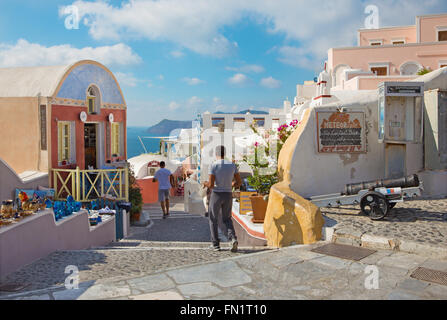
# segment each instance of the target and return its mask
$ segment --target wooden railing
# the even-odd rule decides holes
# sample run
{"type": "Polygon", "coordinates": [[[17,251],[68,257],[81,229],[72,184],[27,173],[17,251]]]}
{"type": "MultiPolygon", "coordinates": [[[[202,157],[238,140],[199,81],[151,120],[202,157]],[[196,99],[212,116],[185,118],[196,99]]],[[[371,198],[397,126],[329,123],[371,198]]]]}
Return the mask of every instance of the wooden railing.
{"type": "Polygon", "coordinates": [[[77,201],[82,202],[86,202],[107,196],[111,196],[117,200],[123,200],[128,201],[129,197],[128,172],[128,168],[119,169],[83,170],[77,169],[52,169],[53,177],[53,187],[55,191],[55,200],[63,200],[70,195],[77,201]]]}

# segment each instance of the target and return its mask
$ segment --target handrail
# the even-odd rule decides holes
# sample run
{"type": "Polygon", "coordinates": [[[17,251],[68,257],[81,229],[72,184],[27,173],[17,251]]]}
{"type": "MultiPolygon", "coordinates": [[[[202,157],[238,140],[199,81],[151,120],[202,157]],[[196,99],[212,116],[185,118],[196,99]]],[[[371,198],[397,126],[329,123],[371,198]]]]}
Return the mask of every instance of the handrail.
{"type": "Polygon", "coordinates": [[[128,174],[128,168],[114,169],[102,169],[80,170],[78,166],[76,169],[52,169],[53,175],[53,187],[55,190],[55,200],[61,200],[70,194],[76,201],[87,202],[107,195],[112,196],[117,200],[123,200],[128,201],[129,197],[128,174]]]}

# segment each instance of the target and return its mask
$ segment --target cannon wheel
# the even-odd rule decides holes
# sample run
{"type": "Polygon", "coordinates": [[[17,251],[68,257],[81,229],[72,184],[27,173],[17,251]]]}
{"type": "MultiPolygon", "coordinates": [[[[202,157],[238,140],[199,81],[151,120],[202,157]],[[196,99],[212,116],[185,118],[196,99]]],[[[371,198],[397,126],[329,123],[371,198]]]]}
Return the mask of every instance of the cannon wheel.
{"type": "Polygon", "coordinates": [[[389,203],[384,195],[380,193],[374,192],[369,192],[363,196],[361,200],[360,205],[362,213],[369,216],[373,220],[382,220],[388,213],[390,208],[389,203]]]}

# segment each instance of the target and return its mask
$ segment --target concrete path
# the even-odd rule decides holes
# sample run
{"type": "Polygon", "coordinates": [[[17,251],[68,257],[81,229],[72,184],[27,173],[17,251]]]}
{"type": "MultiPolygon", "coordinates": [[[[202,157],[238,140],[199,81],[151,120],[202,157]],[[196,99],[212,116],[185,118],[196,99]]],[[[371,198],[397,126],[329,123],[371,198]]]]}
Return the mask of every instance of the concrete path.
{"type": "Polygon", "coordinates": [[[148,228],[132,227],[132,235],[126,238],[132,240],[159,241],[194,242],[205,242],[210,241],[210,231],[208,219],[200,215],[190,214],[184,211],[183,198],[175,197],[171,199],[170,208],[170,216],[166,219],[162,219],[162,212],[159,203],[153,204],[145,205],[143,211],[148,215],[151,222],[148,228]]]}
{"type": "Polygon", "coordinates": [[[277,250],[230,257],[223,256],[217,261],[148,272],[143,275],[117,279],[106,279],[81,283],[78,289],[67,290],[62,287],[43,290],[5,297],[2,299],[24,299],[87,300],[96,299],[156,300],[169,299],[256,300],[261,299],[266,300],[285,299],[289,300],[326,299],[383,299],[387,300],[438,299],[447,300],[447,286],[416,280],[410,277],[411,272],[420,266],[447,272],[447,261],[439,261],[415,255],[385,250],[377,252],[358,262],[318,254],[309,251],[321,243],[309,246],[296,246],[277,250]],[[378,288],[375,288],[374,276],[377,272],[378,288]]]}

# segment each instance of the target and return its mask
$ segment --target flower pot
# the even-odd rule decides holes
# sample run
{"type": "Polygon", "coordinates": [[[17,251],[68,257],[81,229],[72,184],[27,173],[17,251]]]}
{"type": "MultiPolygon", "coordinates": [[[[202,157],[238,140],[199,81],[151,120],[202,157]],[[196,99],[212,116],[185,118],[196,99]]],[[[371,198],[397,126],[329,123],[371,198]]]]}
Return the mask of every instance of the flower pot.
{"type": "Polygon", "coordinates": [[[133,213],[131,216],[131,220],[134,221],[140,221],[140,219],[141,213],[133,213]]]}
{"type": "Polygon", "coordinates": [[[255,223],[263,223],[267,209],[268,201],[264,200],[264,197],[260,195],[256,196],[251,196],[250,198],[252,206],[253,214],[252,222],[255,223]]]}

